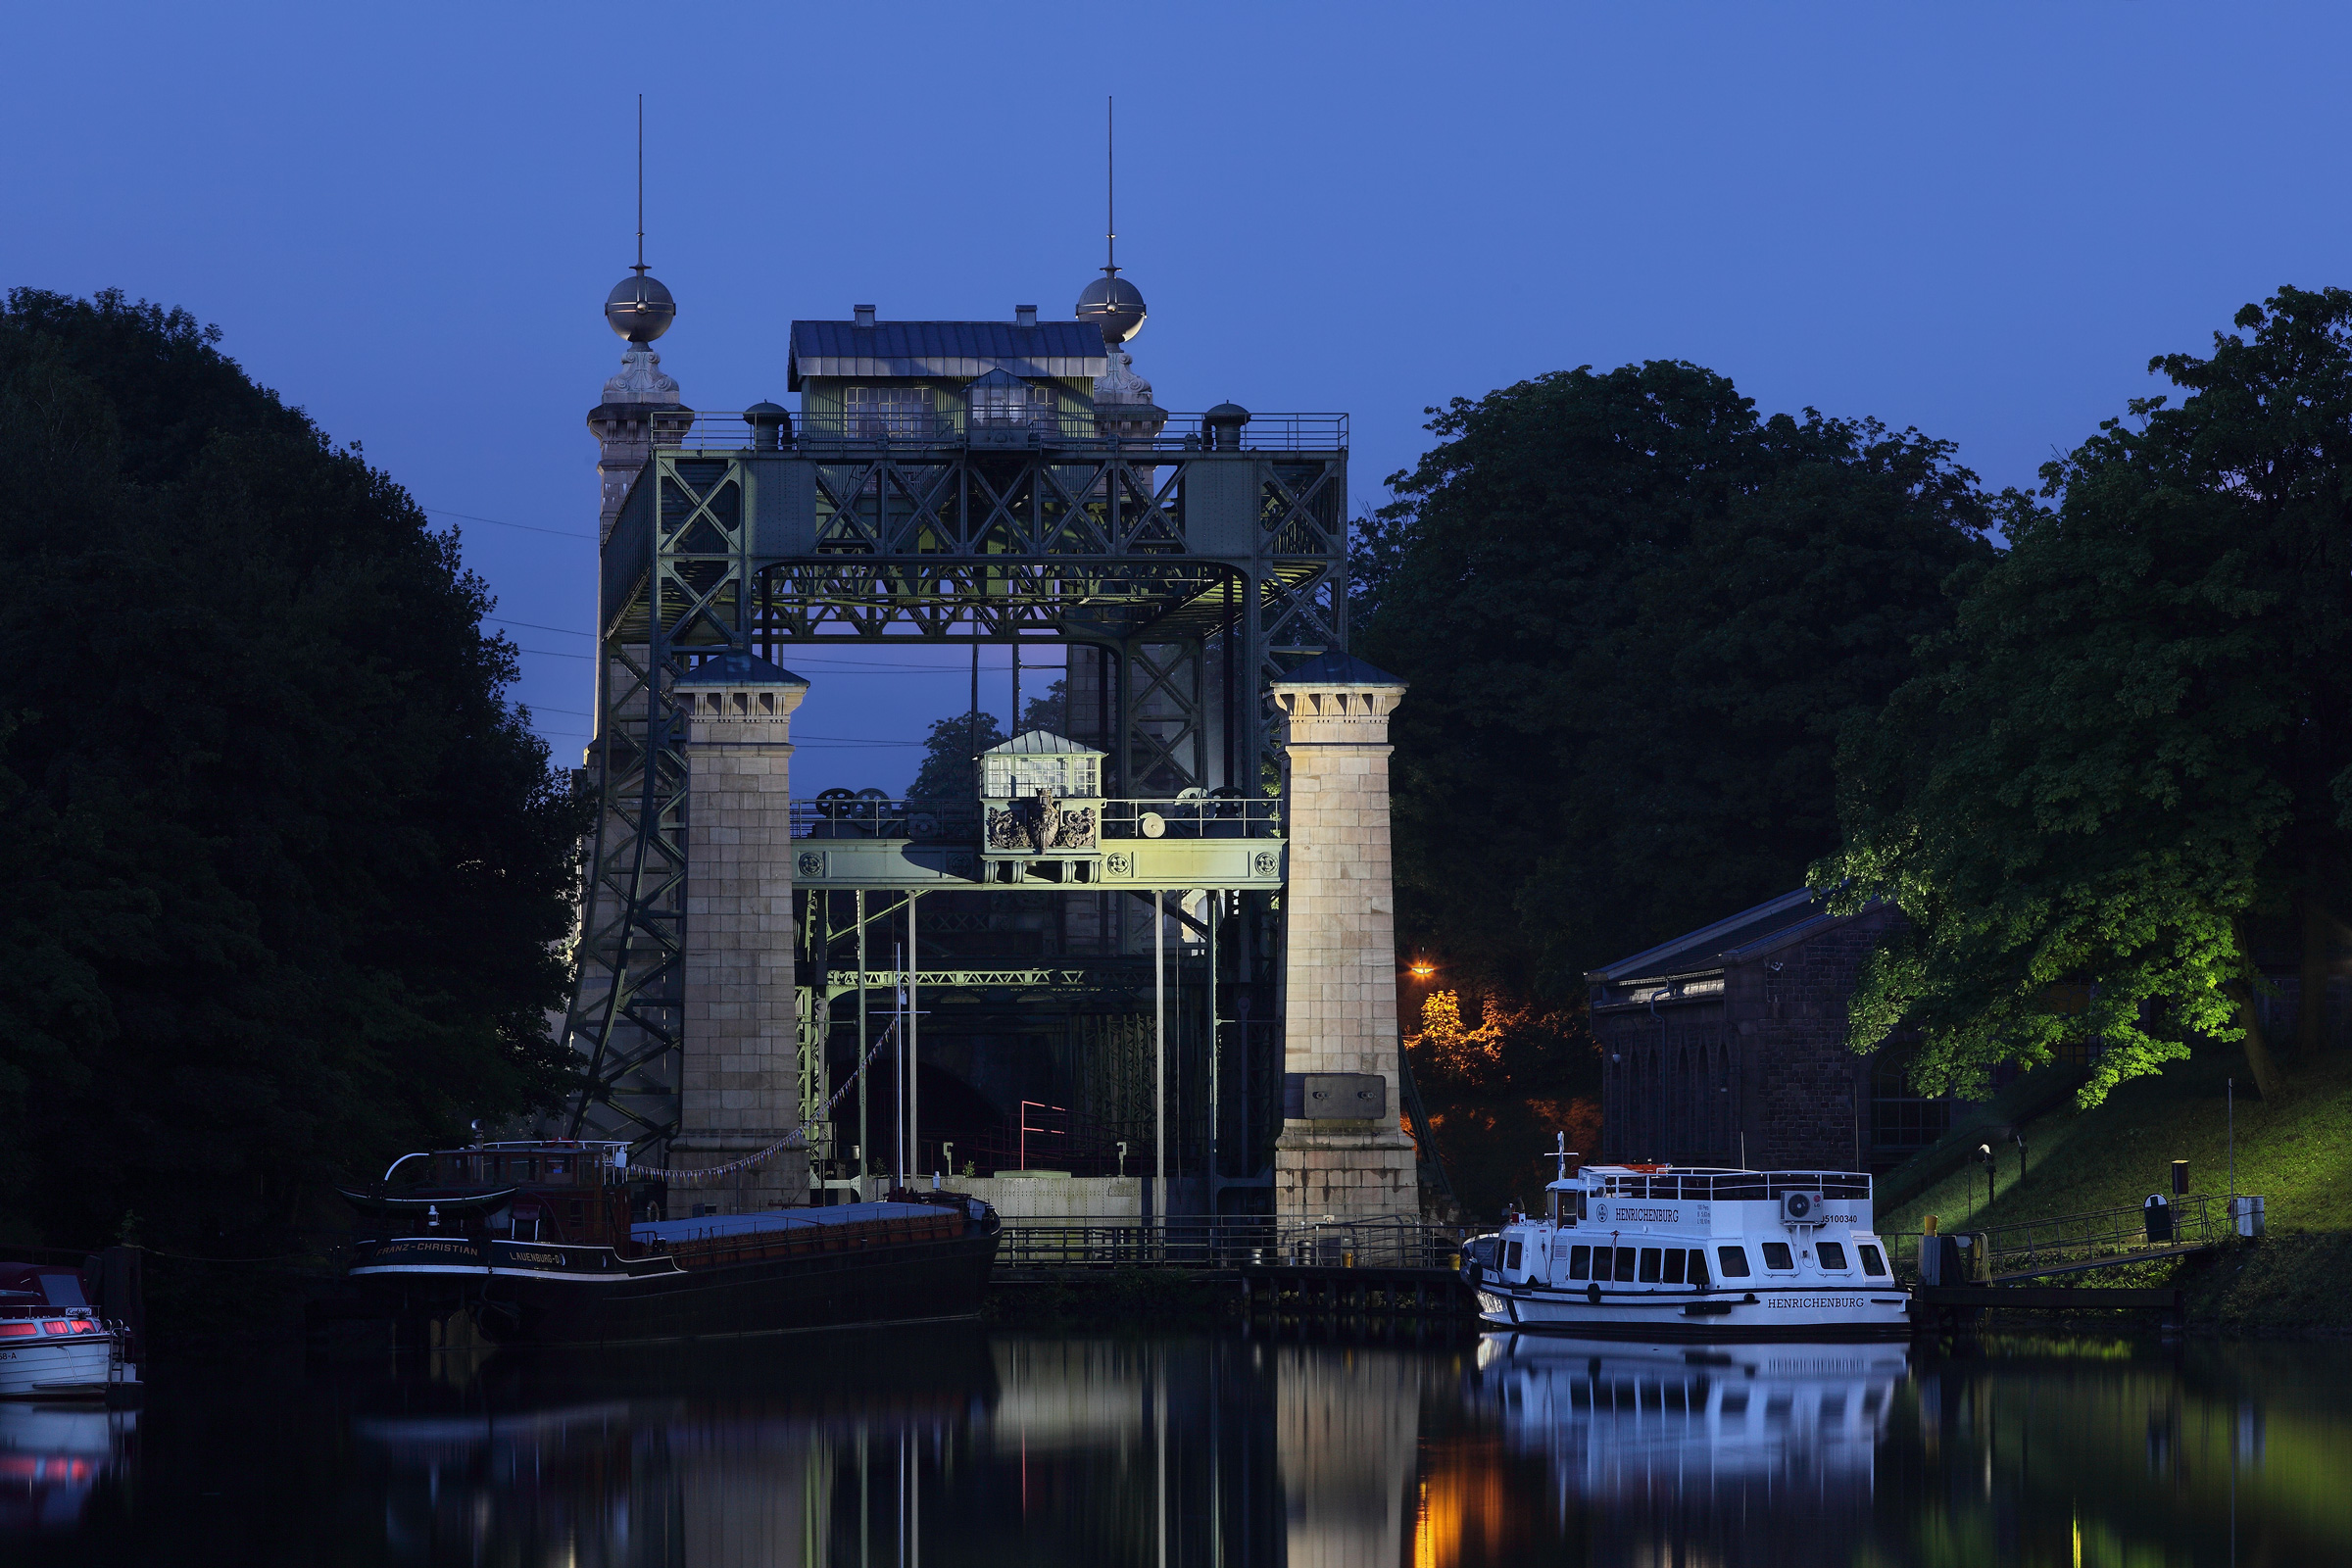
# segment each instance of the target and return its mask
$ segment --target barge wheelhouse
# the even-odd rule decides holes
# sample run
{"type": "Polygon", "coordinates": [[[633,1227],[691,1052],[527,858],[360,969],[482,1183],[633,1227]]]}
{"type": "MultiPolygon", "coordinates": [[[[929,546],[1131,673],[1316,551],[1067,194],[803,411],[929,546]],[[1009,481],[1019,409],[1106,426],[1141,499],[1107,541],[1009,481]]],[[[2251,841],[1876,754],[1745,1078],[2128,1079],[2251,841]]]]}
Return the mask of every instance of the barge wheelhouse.
{"type": "Polygon", "coordinates": [[[1870,1176],[1851,1172],[1738,1170],[1637,1164],[1573,1167],[1577,1155],[1561,1152],[1561,1176],[1547,1186],[1544,1213],[1516,1216],[1498,1232],[1472,1241],[1462,1276],[1478,1296],[1482,1319],[1498,1327],[1565,1331],[1591,1336],[1696,1339],[1780,1338],[1893,1338],[1908,1333],[1909,1293],[1894,1280],[1885,1248],[1874,1230],[1870,1176]]]}

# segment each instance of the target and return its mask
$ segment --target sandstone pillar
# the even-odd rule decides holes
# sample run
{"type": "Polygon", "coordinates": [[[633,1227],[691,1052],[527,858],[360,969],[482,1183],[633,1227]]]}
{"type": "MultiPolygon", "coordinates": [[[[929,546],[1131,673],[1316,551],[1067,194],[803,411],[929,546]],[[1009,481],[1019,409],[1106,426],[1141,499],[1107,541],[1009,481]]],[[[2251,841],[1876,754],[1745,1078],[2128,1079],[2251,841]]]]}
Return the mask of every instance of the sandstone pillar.
{"type": "MultiPolygon", "coordinates": [[[[687,865],[680,1122],[669,1164],[696,1167],[721,1165],[767,1147],[800,1125],[792,843],[789,805],[790,715],[807,692],[807,681],[756,656],[727,653],[677,681],[673,695],[685,718],[688,766],[687,865]]],[[[809,1165],[805,1151],[784,1151],[711,1188],[682,1189],[672,1196],[673,1216],[689,1202],[717,1202],[726,1213],[807,1202],[809,1165]]]]}
{"type": "Polygon", "coordinates": [[[1276,1213],[1284,1221],[1419,1215],[1415,1151],[1400,1126],[1387,722],[1406,687],[1394,677],[1347,655],[1326,653],[1271,685],[1271,695],[1288,721],[1290,864],[1285,892],[1285,1122],[1276,1146],[1276,1213]],[[1314,1102],[1309,1081],[1337,1075],[1381,1080],[1374,1116],[1313,1114],[1332,1106],[1314,1102]]]}

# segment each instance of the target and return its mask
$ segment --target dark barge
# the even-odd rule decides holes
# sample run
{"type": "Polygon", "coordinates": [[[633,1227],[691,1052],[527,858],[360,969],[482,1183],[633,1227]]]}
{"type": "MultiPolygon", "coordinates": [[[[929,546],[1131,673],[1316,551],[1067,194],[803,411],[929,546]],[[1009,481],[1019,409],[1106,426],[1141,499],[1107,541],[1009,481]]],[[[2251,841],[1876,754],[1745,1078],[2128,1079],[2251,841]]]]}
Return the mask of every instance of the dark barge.
{"type": "Polygon", "coordinates": [[[422,1325],[465,1313],[487,1341],[519,1345],[604,1345],[744,1337],[967,1317],[978,1312],[997,1250],[1001,1223],[988,1203],[957,1194],[896,1192],[885,1201],[664,1220],[634,1215],[619,1146],[559,1142],[493,1145],[436,1153],[427,1185],[397,1195],[345,1191],[346,1200],[378,1223],[357,1245],[348,1279],[368,1307],[421,1337],[422,1325]]]}

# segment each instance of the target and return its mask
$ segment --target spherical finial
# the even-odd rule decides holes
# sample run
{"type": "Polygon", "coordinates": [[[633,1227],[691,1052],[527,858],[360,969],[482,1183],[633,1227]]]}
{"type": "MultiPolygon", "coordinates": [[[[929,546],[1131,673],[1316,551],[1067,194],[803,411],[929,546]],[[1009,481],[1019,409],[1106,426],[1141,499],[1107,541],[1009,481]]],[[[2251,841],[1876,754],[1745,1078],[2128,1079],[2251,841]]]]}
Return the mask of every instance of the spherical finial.
{"type": "Polygon", "coordinates": [[[1147,318],[1145,299],[1133,284],[1118,276],[1114,269],[1104,268],[1104,276],[1088,285],[1079,297],[1074,312],[1077,319],[1096,322],[1101,328],[1106,345],[1115,346],[1133,338],[1147,318]]]}
{"type": "Polygon", "coordinates": [[[639,270],[638,275],[620,281],[609,294],[604,313],[612,330],[633,345],[649,344],[662,335],[673,322],[677,308],[667,287],[639,270]]]}

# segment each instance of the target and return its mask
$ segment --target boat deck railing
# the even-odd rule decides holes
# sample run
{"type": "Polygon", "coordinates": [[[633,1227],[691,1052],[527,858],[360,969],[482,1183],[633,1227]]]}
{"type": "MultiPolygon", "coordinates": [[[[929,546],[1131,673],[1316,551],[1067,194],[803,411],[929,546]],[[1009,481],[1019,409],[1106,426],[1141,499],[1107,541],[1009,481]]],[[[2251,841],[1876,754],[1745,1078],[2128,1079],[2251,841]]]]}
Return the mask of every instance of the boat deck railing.
{"type": "Polygon", "coordinates": [[[1872,1188],[1868,1173],[1812,1171],[1740,1172],[1716,1173],[1670,1173],[1603,1176],[1602,1192],[1609,1197],[1700,1201],[1772,1201],[1790,1192],[1817,1193],[1828,1199],[1870,1199],[1872,1188]]]}
{"type": "Polygon", "coordinates": [[[998,1270],[1154,1268],[1232,1269],[1254,1265],[1353,1266],[1363,1268],[1450,1268],[1458,1265],[1469,1230],[1403,1219],[1290,1223],[1254,1216],[1091,1224],[1065,1224],[1007,1219],[1000,1241],[998,1270]]]}

